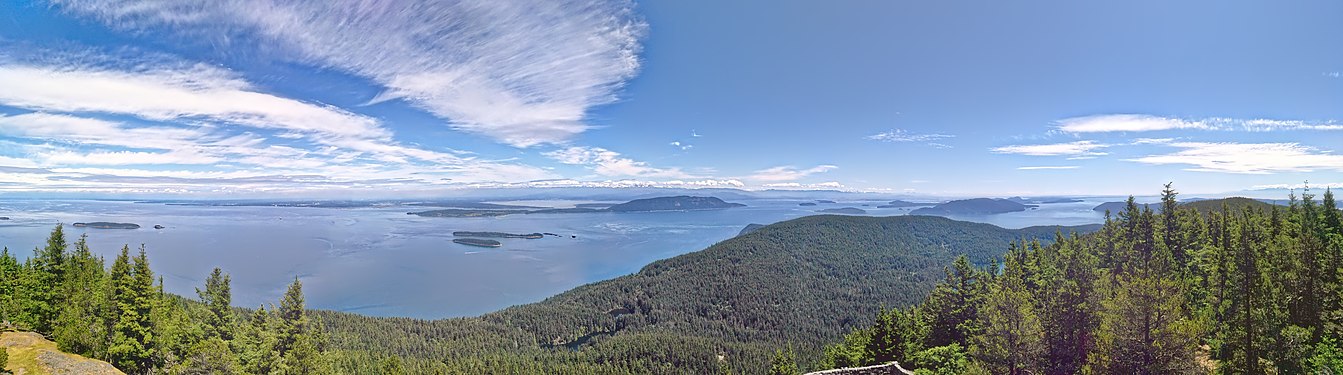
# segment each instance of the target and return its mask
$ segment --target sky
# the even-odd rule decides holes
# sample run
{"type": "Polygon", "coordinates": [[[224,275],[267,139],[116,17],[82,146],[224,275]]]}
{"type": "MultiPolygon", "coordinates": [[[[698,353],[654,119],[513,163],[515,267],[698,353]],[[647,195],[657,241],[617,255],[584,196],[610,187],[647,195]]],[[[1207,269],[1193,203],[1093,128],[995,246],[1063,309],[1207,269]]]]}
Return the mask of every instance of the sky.
{"type": "Polygon", "coordinates": [[[720,187],[747,189],[817,189],[934,195],[1151,194],[1169,181],[1185,192],[1208,194],[1343,185],[1343,2],[1159,1],[1096,2],[697,1],[638,2],[615,0],[524,2],[504,0],[420,1],[306,0],[16,0],[0,3],[0,194],[97,195],[389,197],[496,188],[597,187],[720,187]]]}

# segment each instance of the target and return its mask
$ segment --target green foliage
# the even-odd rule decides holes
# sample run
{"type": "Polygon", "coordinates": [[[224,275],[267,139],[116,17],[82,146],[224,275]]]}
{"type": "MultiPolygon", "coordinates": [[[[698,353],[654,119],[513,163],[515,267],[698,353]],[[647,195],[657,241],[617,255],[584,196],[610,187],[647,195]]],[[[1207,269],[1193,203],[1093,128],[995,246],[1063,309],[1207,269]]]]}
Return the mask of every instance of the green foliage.
{"type": "Polygon", "coordinates": [[[5,369],[8,364],[8,356],[7,349],[3,347],[0,347],[0,373],[6,374],[9,372],[5,369]]]}
{"type": "Polygon", "coordinates": [[[65,243],[62,227],[57,226],[48,239],[46,246],[25,262],[19,262],[5,248],[0,254],[0,318],[13,320],[22,328],[36,329],[49,335],[61,350],[106,361],[129,374],[331,374],[320,325],[312,324],[304,307],[301,288],[297,280],[280,304],[282,313],[273,316],[260,309],[238,333],[236,323],[244,311],[233,309],[230,305],[229,277],[216,268],[207,280],[204,290],[198,290],[200,303],[164,293],[161,278],[157,287],[144,247],[132,258],[128,245],[123,247],[109,269],[104,269],[103,259],[93,255],[83,236],[70,247],[65,243]]]}
{"type": "MultiPolygon", "coordinates": [[[[1100,229],[1088,235],[1058,235],[1050,245],[1012,244],[1004,257],[1005,267],[980,272],[959,261],[917,310],[929,327],[926,344],[970,343],[971,358],[958,370],[966,373],[1125,374],[1189,374],[1216,371],[1229,374],[1292,373],[1337,373],[1340,359],[1337,343],[1343,328],[1343,223],[1330,190],[1319,204],[1308,191],[1283,209],[1246,198],[1176,205],[1176,192],[1166,185],[1160,214],[1141,208],[1132,200],[1100,229]]],[[[882,329],[879,324],[853,330],[844,342],[826,347],[824,365],[868,364],[871,352],[901,350],[897,344],[872,342],[870,333],[882,329]]],[[[925,366],[922,352],[913,352],[910,363],[925,366]]]]}
{"type": "Polygon", "coordinates": [[[796,361],[793,349],[791,347],[786,350],[782,349],[776,351],[770,363],[769,375],[796,375],[801,373],[796,361]]]}
{"type": "Polygon", "coordinates": [[[902,364],[906,367],[915,368],[915,373],[921,375],[959,375],[968,373],[970,359],[964,348],[957,344],[950,345],[931,348],[910,355],[908,361],[902,364]]]}
{"type": "Polygon", "coordinates": [[[197,289],[197,294],[206,308],[206,313],[204,318],[207,336],[220,339],[226,342],[234,338],[234,315],[231,305],[231,298],[230,279],[228,275],[223,274],[221,268],[215,268],[206,281],[205,290],[197,289]]]}

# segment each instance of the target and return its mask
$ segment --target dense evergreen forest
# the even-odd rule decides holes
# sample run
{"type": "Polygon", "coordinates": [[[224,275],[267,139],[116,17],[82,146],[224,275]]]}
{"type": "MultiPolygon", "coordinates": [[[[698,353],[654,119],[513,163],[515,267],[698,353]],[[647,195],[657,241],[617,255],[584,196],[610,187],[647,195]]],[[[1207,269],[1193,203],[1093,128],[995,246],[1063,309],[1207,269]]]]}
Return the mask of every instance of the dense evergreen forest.
{"type": "Polygon", "coordinates": [[[64,351],[106,361],[129,374],[330,374],[329,358],[323,353],[324,341],[305,310],[300,281],[294,280],[278,306],[247,311],[231,307],[230,278],[216,268],[198,294],[199,300],[190,300],[163,292],[161,277],[157,281],[142,247],[136,255],[124,246],[109,268],[105,268],[105,260],[90,252],[84,237],[68,244],[62,225],[56,226],[44,247],[37,248],[31,257],[20,263],[7,247],[0,252],[0,318],[4,325],[37,332],[49,337],[64,351]]]}
{"type": "MultiPolygon", "coordinates": [[[[296,281],[280,305],[250,310],[229,307],[228,275],[213,273],[194,300],[162,293],[142,251],[133,257],[127,247],[108,272],[81,240],[67,246],[62,229],[57,226],[47,244],[22,264],[6,250],[0,270],[0,312],[7,321],[51,336],[63,350],[109,361],[129,373],[243,373],[247,374],[334,373],[367,374],[425,373],[608,374],[637,373],[764,373],[777,346],[793,345],[799,353],[818,353],[823,345],[857,326],[869,324],[881,305],[904,306],[918,302],[939,281],[942,267],[963,253],[980,266],[999,258],[1005,243],[1025,239],[1051,240],[1058,231],[1095,230],[1098,226],[1073,228],[1043,227],[1010,230],[988,225],[925,216],[887,217],[814,216],[775,224],[700,251],[653,263],[636,274],[583,286],[538,303],[519,306],[478,317],[435,320],[370,317],[338,312],[303,310],[300,286],[296,281]]],[[[819,354],[806,360],[819,362],[819,354]]]]}
{"type": "MultiPolygon", "coordinates": [[[[881,310],[871,325],[851,331],[841,342],[825,348],[819,368],[848,367],[896,361],[923,374],[1343,374],[1343,226],[1332,192],[1326,191],[1321,202],[1308,192],[1298,199],[1294,194],[1284,207],[1244,199],[1221,202],[1221,209],[1212,209],[1210,200],[1187,206],[1177,205],[1175,192],[1167,184],[1159,210],[1138,207],[1132,199],[1094,234],[1060,236],[1051,243],[1017,242],[1010,247],[1001,266],[976,267],[963,258],[945,271],[945,279],[918,305],[881,310]]],[[[798,363],[789,350],[778,349],[772,363],[772,372],[785,373],[798,363]]]]}

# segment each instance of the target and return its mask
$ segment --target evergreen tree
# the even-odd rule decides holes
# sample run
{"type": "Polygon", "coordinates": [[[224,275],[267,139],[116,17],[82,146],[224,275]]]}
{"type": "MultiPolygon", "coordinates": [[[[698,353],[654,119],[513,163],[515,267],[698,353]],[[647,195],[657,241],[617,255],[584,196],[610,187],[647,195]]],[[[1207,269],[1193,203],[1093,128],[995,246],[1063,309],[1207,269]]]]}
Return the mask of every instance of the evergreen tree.
{"type": "Polygon", "coordinates": [[[1093,290],[1098,278],[1096,273],[1097,259],[1076,236],[1065,238],[1060,237],[1047,250],[1041,270],[1042,289],[1035,293],[1040,304],[1040,319],[1045,338],[1044,373],[1058,375],[1075,374],[1080,371],[1095,343],[1094,335],[1098,320],[1096,315],[1097,297],[1093,290]]]}
{"type": "Polygon", "coordinates": [[[979,326],[983,331],[974,338],[971,352],[984,368],[995,374],[1021,375],[1039,372],[1040,362],[1045,351],[1042,326],[1034,309],[1030,293],[1026,290],[1025,279],[1026,271],[1021,259],[1025,259],[1026,251],[1019,249],[1009,254],[1004,273],[991,288],[979,312],[979,326]]]}
{"type": "Polygon", "coordinates": [[[215,268],[207,279],[204,291],[197,288],[197,294],[206,307],[205,324],[207,337],[217,337],[224,341],[231,341],[234,336],[234,322],[231,307],[231,301],[230,278],[227,274],[223,274],[220,268],[215,268]]]}
{"type": "Polygon", "coordinates": [[[261,305],[251,315],[238,338],[240,351],[239,358],[243,372],[250,374],[268,374],[278,367],[280,358],[275,351],[276,341],[275,335],[272,331],[272,317],[265,307],[261,305]]]}
{"type": "Polygon", "coordinates": [[[796,375],[801,373],[795,359],[795,355],[793,350],[790,346],[787,350],[782,349],[776,350],[770,364],[769,375],[796,375]]]}
{"type": "Polygon", "coordinates": [[[0,249],[0,322],[11,322],[22,316],[22,302],[19,294],[24,281],[27,277],[23,273],[23,268],[16,258],[10,253],[7,247],[0,249]]]}
{"type": "Polygon", "coordinates": [[[152,340],[152,324],[150,317],[155,300],[153,288],[153,278],[143,248],[133,261],[129,260],[129,246],[123,248],[112,266],[111,281],[114,287],[114,299],[118,314],[113,325],[113,332],[108,355],[110,362],[127,373],[136,374],[149,372],[153,366],[153,348],[149,347],[152,340]]]}
{"type": "Polygon", "coordinates": [[[73,249],[65,263],[65,282],[59,288],[66,301],[60,308],[59,315],[53,325],[52,338],[62,350],[91,357],[104,357],[106,353],[107,324],[104,320],[108,308],[105,292],[107,279],[102,259],[93,255],[87,245],[87,236],[82,236],[74,244],[73,249]]]}
{"type": "Polygon", "coordinates": [[[237,358],[230,349],[228,343],[217,337],[212,337],[196,343],[191,349],[189,354],[178,373],[184,375],[229,375],[241,373],[237,358]]]}
{"type": "Polygon", "coordinates": [[[24,323],[39,333],[50,334],[53,330],[53,325],[64,303],[64,296],[59,286],[64,285],[67,242],[64,235],[63,226],[58,224],[48,237],[46,247],[34,249],[34,255],[27,263],[28,272],[24,286],[25,308],[24,323]]]}
{"type": "Polygon", "coordinates": [[[945,271],[947,279],[934,289],[923,306],[923,311],[929,330],[926,347],[936,347],[955,343],[968,348],[968,339],[978,331],[976,325],[979,306],[983,297],[985,286],[983,273],[970,265],[968,258],[963,255],[956,259],[951,269],[945,271]]]}

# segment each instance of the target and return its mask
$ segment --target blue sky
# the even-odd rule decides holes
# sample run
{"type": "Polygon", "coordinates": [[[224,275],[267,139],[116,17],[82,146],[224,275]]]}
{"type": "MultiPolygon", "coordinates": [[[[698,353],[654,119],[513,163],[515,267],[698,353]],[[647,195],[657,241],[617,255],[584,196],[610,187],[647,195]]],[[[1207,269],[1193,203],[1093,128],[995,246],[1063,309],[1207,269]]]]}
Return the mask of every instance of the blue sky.
{"type": "Polygon", "coordinates": [[[113,0],[18,0],[0,6],[0,194],[382,196],[425,195],[470,188],[573,186],[736,187],[750,189],[832,189],[939,195],[1146,194],[1168,181],[1191,193],[1219,193],[1298,185],[1343,186],[1343,2],[1122,2],[662,1],[449,2],[113,0]]]}

